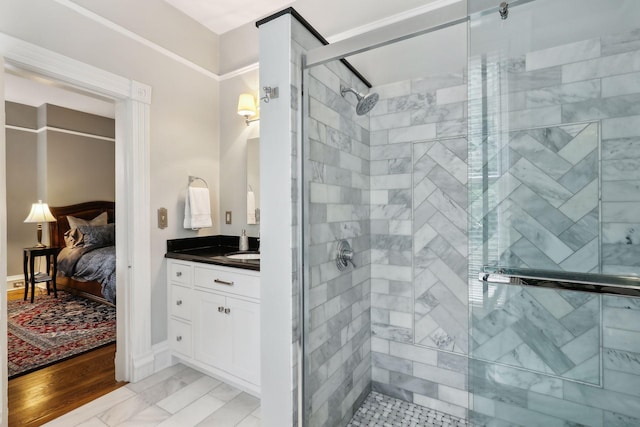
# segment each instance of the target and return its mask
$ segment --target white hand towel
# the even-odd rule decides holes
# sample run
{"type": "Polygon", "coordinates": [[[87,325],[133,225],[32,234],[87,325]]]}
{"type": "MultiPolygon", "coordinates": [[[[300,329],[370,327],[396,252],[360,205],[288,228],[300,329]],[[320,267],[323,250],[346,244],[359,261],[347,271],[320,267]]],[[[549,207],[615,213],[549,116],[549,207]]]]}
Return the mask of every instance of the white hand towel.
{"type": "Polygon", "coordinates": [[[212,227],[212,223],[210,207],[209,188],[195,187],[188,186],[185,202],[185,209],[184,228],[196,230],[202,228],[212,227]]]}
{"type": "Polygon", "coordinates": [[[247,193],[247,224],[256,224],[256,215],[255,196],[253,191],[249,190],[247,193]]]}

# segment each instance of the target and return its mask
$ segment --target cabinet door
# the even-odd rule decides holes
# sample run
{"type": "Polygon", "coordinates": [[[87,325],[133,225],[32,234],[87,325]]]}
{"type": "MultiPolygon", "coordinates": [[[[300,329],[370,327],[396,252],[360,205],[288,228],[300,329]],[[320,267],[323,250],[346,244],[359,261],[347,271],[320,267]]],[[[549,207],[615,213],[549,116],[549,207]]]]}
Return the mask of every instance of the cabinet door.
{"type": "Polygon", "coordinates": [[[193,323],[194,327],[194,335],[195,359],[202,362],[228,371],[230,369],[232,349],[230,345],[232,332],[230,315],[223,312],[226,307],[226,297],[217,294],[201,292],[195,292],[196,308],[195,319],[193,323]]]}
{"type": "Polygon", "coordinates": [[[256,385],[260,385],[260,313],[259,304],[237,299],[231,297],[227,297],[227,306],[230,310],[228,315],[231,319],[232,329],[231,337],[232,357],[231,363],[232,367],[232,372],[238,376],[256,385]]]}

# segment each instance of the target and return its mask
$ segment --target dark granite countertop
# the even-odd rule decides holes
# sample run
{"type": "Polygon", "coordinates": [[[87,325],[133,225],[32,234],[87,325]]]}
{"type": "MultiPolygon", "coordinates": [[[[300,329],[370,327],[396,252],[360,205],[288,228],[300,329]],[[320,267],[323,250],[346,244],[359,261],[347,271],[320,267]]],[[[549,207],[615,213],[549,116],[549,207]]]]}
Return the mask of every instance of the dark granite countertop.
{"type": "MultiPolygon", "coordinates": [[[[251,270],[260,271],[260,260],[242,260],[227,258],[225,254],[239,252],[239,236],[206,236],[201,237],[167,240],[167,251],[164,258],[178,259],[188,261],[204,263],[251,270]]],[[[257,238],[249,237],[249,252],[256,252],[260,246],[257,238]]]]}

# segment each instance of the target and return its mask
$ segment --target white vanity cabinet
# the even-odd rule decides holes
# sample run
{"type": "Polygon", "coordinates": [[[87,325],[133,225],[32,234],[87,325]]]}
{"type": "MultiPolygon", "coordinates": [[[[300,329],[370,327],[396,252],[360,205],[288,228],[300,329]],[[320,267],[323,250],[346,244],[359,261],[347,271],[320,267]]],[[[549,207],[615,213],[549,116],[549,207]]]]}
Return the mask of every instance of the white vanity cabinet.
{"type": "Polygon", "coordinates": [[[169,305],[169,339],[173,356],[207,373],[239,386],[258,395],[260,391],[260,302],[259,272],[255,271],[208,264],[168,259],[169,305]]]}

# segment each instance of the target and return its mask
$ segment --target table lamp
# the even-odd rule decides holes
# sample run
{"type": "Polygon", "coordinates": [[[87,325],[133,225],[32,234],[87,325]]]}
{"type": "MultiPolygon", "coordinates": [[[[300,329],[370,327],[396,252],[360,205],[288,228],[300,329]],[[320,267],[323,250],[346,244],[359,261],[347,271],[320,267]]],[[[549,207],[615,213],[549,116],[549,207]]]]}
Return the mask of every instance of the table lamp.
{"type": "Polygon", "coordinates": [[[45,247],[45,245],[41,243],[42,237],[42,222],[52,222],[56,221],[55,217],[51,213],[47,203],[43,203],[40,199],[37,203],[33,203],[31,209],[30,213],[24,221],[26,223],[37,223],[37,238],[38,244],[34,247],[45,247]]]}

